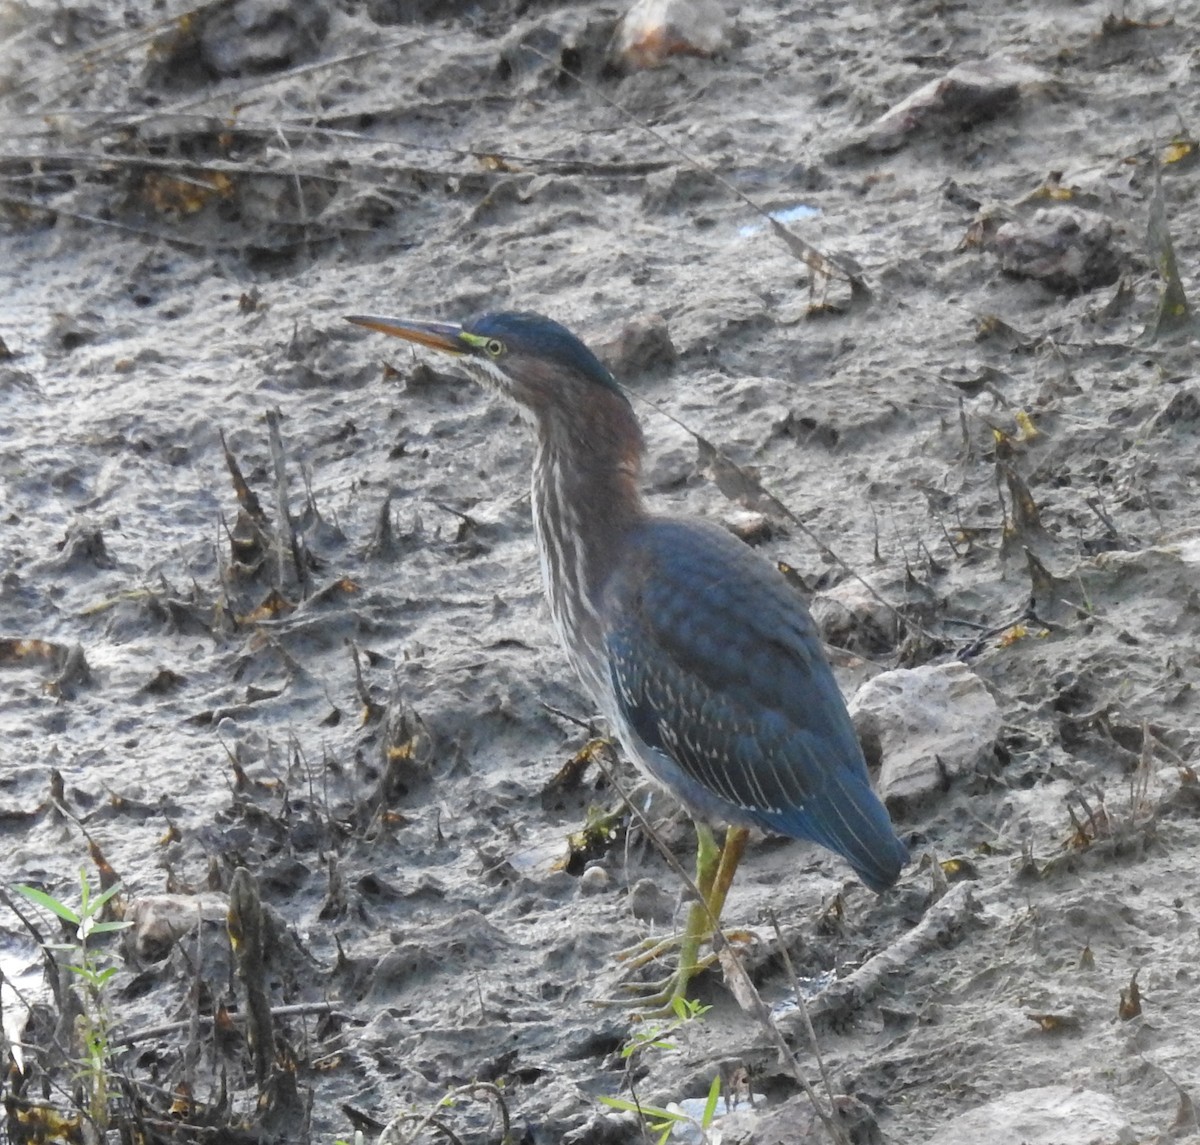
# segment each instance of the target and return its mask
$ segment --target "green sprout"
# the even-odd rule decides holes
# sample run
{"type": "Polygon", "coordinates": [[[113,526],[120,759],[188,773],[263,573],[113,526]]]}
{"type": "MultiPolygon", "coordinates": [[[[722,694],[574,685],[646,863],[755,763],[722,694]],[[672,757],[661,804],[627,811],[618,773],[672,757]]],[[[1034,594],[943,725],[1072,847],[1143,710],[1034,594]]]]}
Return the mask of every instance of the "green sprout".
{"type": "Polygon", "coordinates": [[[80,869],[80,906],[78,911],[36,887],[18,884],[14,888],[29,901],[49,911],[75,929],[76,943],[45,943],[46,949],[66,954],[72,960],[65,965],[82,983],[82,1005],[76,1028],[82,1053],[80,1071],[87,1099],[87,1113],[95,1124],[103,1129],[109,1124],[111,1024],[105,989],[118,969],[91,945],[96,937],[124,929],[129,923],[101,918],[105,907],[121,888],[118,883],[94,895],[85,870],[80,869]]]}
{"type": "MultiPolygon", "coordinates": [[[[644,1104],[636,1100],[605,1096],[599,1098],[600,1102],[616,1110],[636,1113],[644,1118],[648,1129],[658,1135],[658,1145],[665,1145],[676,1125],[685,1124],[698,1125],[705,1134],[714,1120],[721,1089],[720,1077],[716,1076],[711,1084],[702,1118],[698,1121],[677,1107],[666,1107],[644,1104]]],[[[668,1021],[647,1023],[622,1049],[622,1057],[628,1062],[637,1054],[651,1049],[669,1051],[676,1049],[678,1044],[670,1036],[687,1023],[701,1018],[711,1007],[676,995],[670,1002],[675,1017],[668,1021]]]]}
{"type": "Polygon", "coordinates": [[[677,1125],[686,1124],[697,1125],[706,1136],[714,1120],[721,1090],[721,1080],[718,1074],[711,1083],[702,1117],[698,1121],[678,1108],[656,1106],[614,1097],[600,1097],[601,1102],[617,1110],[635,1112],[645,1119],[647,1127],[653,1134],[658,1134],[657,1145],[665,1145],[677,1125]]]}

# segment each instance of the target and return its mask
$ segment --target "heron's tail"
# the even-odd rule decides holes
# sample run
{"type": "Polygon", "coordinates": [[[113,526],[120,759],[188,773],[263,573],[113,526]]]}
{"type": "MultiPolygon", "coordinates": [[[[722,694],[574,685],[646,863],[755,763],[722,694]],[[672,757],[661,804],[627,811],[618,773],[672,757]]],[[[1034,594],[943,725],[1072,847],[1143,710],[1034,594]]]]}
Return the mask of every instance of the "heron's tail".
{"type": "Polygon", "coordinates": [[[909,856],[907,847],[897,836],[886,809],[870,786],[865,770],[861,776],[840,766],[828,773],[825,787],[806,800],[801,808],[762,816],[763,824],[772,830],[798,838],[806,838],[842,856],[866,886],[879,893],[894,885],[909,856]]]}

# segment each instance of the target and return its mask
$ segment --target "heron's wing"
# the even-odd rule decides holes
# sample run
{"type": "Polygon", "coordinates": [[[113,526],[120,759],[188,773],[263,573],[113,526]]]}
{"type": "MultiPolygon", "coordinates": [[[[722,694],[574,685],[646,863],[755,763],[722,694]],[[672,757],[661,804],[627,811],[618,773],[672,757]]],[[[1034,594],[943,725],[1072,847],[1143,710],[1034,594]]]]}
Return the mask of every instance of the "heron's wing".
{"type": "Polygon", "coordinates": [[[877,890],[893,884],[907,855],[874,791],[844,701],[823,653],[815,626],[800,598],[776,570],[725,531],[700,522],[651,520],[635,532],[626,559],[605,590],[604,613],[614,692],[621,716],[648,747],[662,753],[679,770],[670,776],[684,801],[698,807],[727,805],[746,819],[785,834],[811,839],[844,856],[867,884],[877,890]]]}

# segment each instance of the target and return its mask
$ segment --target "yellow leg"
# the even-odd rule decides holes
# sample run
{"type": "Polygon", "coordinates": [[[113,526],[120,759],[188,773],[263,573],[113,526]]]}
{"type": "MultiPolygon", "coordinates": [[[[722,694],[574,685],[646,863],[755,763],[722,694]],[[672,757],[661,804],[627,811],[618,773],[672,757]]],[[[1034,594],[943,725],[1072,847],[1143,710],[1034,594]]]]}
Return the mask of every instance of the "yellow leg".
{"type": "Polygon", "coordinates": [[[718,851],[711,829],[706,824],[696,823],[698,841],[696,882],[702,898],[690,907],[672,998],[686,998],[690,980],[700,968],[699,948],[719,925],[721,913],[736,870],[747,843],[749,832],[744,828],[731,827],[727,830],[723,847],[718,851]]]}
{"type": "Polygon", "coordinates": [[[716,875],[707,899],[713,927],[719,926],[720,918],[728,893],[749,838],[749,832],[747,828],[732,827],[727,830],[716,875]]]}
{"type": "Polygon", "coordinates": [[[633,998],[601,1000],[598,1004],[636,1007],[645,1016],[671,1016],[675,998],[686,998],[689,985],[696,974],[712,965],[718,959],[715,951],[700,957],[700,949],[719,924],[721,914],[738,865],[747,844],[749,833],[745,828],[728,828],[722,848],[718,847],[712,831],[707,825],[697,822],[697,856],[695,882],[701,897],[690,905],[684,934],[657,940],[650,940],[617,956],[635,970],[666,954],[677,945],[679,949],[677,969],[664,980],[654,983],[622,983],[618,988],[637,994],[633,998]]]}
{"type": "Polygon", "coordinates": [[[690,905],[684,935],[679,954],[679,962],[672,997],[685,997],[690,979],[696,971],[700,946],[711,930],[707,902],[719,870],[722,851],[717,846],[712,830],[705,824],[697,822],[695,826],[697,835],[696,884],[701,897],[690,905]]]}

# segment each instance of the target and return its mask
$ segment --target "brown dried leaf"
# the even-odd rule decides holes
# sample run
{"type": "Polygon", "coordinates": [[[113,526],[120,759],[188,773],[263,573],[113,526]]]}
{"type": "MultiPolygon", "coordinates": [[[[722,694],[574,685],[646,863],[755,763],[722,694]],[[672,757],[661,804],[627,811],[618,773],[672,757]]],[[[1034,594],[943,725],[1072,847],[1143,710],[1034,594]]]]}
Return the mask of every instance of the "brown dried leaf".
{"type": "Polygon", "coordinates": [[[958,857],[940,861],[940,867],[948,883],[953,883],[978,879],[979,875],[978,869],[969,859],[958,857]]]}
{"type": "Polygon", "coordinates": [[[1120,1000],[1118,1014],[1120,1020],[1127,1021],[1139,1016],[1142,1012],[1140,989],[1137,982],[1137,971],[1132,976],[1128,988],[1120,990],[1120,1000]]]}
{"type": "Polygon", "coordinates": [[[233,194],[234,184],[226,173],[220,171],[178,175],[156,171],[147,173],[143,179],[142,194],[147,204],[156,212],[164,214],[191,215],[200,211],[216,198],[228,198],[233,194]]]}
{"type": "Polygon", "coordinates": [[[759,999],[752,986],[745,970],[739,961],[739,957],[734,947],[726,942],[722,942],[717,954],[723,971],[725,984],[732,994],[740,1007],[747,1013],[757,1014],[760,1007],[759,999]]]}
{"type": "Polygon", "coordinates": [[[29,661],[54,665],[67,655],[67,646],[39,639],[1,638],[0,643],[0,664],[29,661]]]}
{"type": "Polygon", "coordinates": [[[259,606],[251,612],[238,618],[239,623],[255,623],[276,618],[294,611],[296,606],[285,598],[277,589],[272,589],[259,606]]]}
{"type": "Polygon", "coordinates": [[[1037,1013],[1026,1013],[1026,1017],[1037,1024],[1044,1032],[1053,1033],[1075,1032],[1081,1028],[1081,1021],[1076,1017],[1069,1014],[1037,1013]]]}

